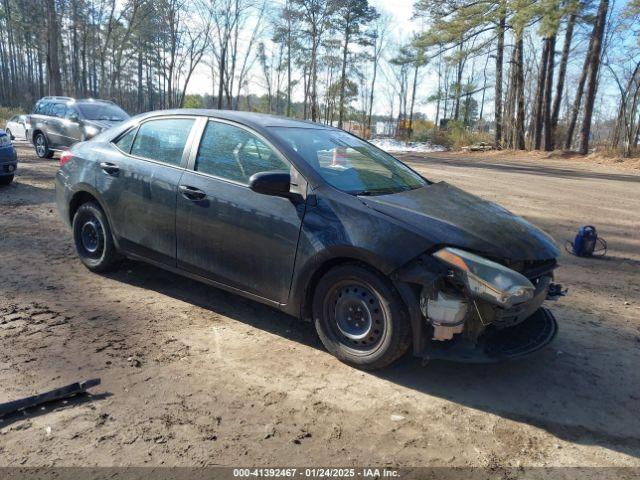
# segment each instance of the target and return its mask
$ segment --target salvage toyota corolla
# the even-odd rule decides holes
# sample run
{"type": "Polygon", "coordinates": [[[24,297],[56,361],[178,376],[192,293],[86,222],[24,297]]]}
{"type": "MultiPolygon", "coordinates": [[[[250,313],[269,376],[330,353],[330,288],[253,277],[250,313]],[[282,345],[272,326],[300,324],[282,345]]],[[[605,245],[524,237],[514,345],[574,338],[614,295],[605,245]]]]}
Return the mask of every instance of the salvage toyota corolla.
{"type": "Polygon", "coordinates": [[[548,235],[504,209],[443,182],[433,183],[386,153],[344,131],[312,123],[249,113],[200,110],[175,110],[140,115],[64,152],[56,179],[57,204],[63,219],[71,226],[78,256],[89,269],[100,272],[114,268],[123,257],[142,260],[264,303],[313,322],[326,349],[345,363],[368,369],[385,367],[411,349],[415,356],[477,362],[501,360],[529,354],[552,341],[558,327],[551,313],[540,306],[548,295],[559,251],[548,235]]]}

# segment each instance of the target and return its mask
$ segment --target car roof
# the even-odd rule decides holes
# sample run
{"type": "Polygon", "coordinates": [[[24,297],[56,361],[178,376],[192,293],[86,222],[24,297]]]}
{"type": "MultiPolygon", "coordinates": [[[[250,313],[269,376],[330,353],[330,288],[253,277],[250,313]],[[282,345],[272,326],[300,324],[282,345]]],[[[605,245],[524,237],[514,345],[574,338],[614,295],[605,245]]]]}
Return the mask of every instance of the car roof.
{"type": "Polygon", "coordinates": [[[74,99],[73,98],[72,103],[96,103],[105,104],[116,105],[115,102],[109,100],[95,99],[89,98],[91,99],[74,99]]]}
{"type": "Polygon", "coordinates": [[[75,104],[81,103],[82,104],[90,103],[101,104],[116,105],[113,101],[100,99],[88,98],[82,99],[78,99],[70,97],[56,96],[42,97],[37,103],[46,102],[54,103],[75,104]]]}
{"type": "Polygon", "coordinates": [[[160,116],[182,115],[197,116],[202,116],[232,121],[260,130],[266,127],[281,127],[296,128],[319,129],[335,129],[330,126],[309,121],[295,119],[273,115],[250,112],[208,109],[175,109],[171,110],[167,110],[151,112],[138,116],[145,119],[160,116]]]}

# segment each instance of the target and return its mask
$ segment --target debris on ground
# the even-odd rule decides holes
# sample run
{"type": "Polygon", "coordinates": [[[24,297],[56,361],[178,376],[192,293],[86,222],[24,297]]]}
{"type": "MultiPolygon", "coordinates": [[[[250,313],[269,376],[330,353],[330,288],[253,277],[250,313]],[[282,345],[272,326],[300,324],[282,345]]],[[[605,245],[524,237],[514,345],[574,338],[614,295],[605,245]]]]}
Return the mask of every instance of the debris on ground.
{"type": "Polygon", "coordinates": [[[463,152],[464,151],[471,151],[475,152],[482,151],[486,151],[493,150],[493,146],[490,144],[484,142],[480,142],[478,143],[473,145],[462,147],[463,152]]]}
{"type": "Polygon", "coordinates": [[[443,152],[447,150],[445,147],[428,142],[409,142],[388,138],[379,138],[370,140],[370,143],[383,150],[390,153],[399,152],[418,153],[439,152],[443,152]]]}
{"type": "Polygon", "coordinates": [[[55,389],[36,395],[0,404],[0,417],[28,409],[42,404],[75,396],[79,394],[86,393],[86,390],[100,384],[100,379],[91,379],[83,382],[78,382],[59,388],[55,389]]]}

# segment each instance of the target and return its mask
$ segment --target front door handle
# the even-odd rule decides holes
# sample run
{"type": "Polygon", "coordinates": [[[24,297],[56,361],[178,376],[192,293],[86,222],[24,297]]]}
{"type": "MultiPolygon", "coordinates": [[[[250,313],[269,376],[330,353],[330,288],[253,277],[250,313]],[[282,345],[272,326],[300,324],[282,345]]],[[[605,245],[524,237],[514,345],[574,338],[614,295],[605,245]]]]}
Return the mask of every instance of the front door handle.
{"type": "Polygon", "coordinates": [[[119,174],[120,170],[118,166],[112,163],[108,162],[103,162],[99,164],[101,168],[106,174],[110,175],[115,176],[119,174]]]}
{"type": "Polygon", "coordinates": [[[185,185],[180,185],[179,190],[183,197],[193,201],[203,200],[206,196],[206,193],[203,191],[194,187],[185,185]]]}

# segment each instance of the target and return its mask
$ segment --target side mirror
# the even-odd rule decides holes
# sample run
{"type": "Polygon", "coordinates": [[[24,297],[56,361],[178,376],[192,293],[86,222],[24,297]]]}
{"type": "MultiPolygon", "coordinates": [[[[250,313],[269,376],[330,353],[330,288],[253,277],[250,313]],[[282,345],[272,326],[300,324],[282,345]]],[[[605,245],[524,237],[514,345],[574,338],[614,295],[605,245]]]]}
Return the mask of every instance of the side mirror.
{"type": "Polygon", "coordinates": [[[291,177],[288,172],[276,171],[269,171],[267,172],[260,172],[252,175],[249,181],[249,188],[255,192],[266,195],[275,196],[279,196],[289,198],[291,195],[290,189],[291,177]]]}
{"type": "Polygon", "coordinates": [[[71,121],[73,122],[77,122],[79,121],[79,117],[78,113],[74,113],[76,112],[69,114],[67,118],[71,121]]]}

